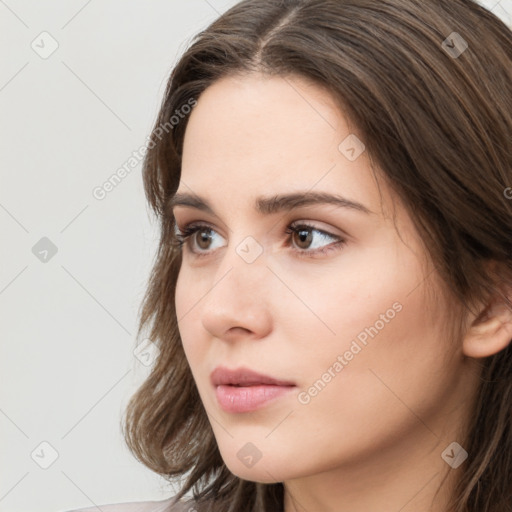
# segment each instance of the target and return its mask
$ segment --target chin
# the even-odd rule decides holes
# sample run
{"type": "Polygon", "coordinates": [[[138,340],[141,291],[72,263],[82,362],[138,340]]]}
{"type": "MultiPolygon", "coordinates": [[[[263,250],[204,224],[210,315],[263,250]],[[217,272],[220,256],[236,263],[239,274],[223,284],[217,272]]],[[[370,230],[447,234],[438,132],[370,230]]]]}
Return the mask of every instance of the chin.
{"type": "Polygon", "coordinates": [[[270,469],[270,474],[264,469],[255,470],[255,468],[250,469],[237,466],[238,467],[229,468],[231,472],[239,478],[249,481],[258,483],[267,484],[272,484],[276,483],[281,482],[289,478],[287,475],[275,472],[270,469]]]}
{"type": "Polygon", "coordinates": [[[226,465],[230,471],[232,473],[239,478],[257,483],[270,484],[281,482],[294,477],[290,472],[288,464],[277,464],[270,460],[264,461],[263,458],[251,467],[248,467],[235,456],[235,459],[224,460],[226,465]]]}

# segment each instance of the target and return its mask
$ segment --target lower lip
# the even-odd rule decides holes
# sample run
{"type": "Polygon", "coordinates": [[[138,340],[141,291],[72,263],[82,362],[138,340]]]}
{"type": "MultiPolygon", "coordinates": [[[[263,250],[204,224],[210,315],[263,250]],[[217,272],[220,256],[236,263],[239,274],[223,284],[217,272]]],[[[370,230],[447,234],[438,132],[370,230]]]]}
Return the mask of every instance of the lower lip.
{"type": "Polygon", "coordinates": [[[290,392],[296,386],[261,385],[247,386],[242,386],[220,385],[216,387],[216,394],[218,402],[222,409],[227,412],[237,413],[254,411],[262,407],[271,401],[290,392]]]}

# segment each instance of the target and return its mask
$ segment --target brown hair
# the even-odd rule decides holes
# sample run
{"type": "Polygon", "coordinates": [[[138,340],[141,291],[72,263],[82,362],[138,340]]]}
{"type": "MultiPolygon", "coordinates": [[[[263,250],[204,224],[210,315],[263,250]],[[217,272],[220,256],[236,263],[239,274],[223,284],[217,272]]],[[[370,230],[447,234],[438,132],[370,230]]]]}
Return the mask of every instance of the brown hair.
{"type": "MultiPolygon", "coordinates": [[[[127,406],[123,427],[126,443],[137,459],[151,469],[170,480],[189,473],[177,499],[192,489],[197,500],[210,499],[210,510],[228,512],[283,511],[283,483],[268,484],[246,481],[235,476],[225,466],[182,348],[175,308],[175,287],[182,259],[174,234],[174,218],[166,207],[179,185],[184,135],[188,117],[179,115],[183,106],[195,101],[214,82],[229,75],[256,72],[279,76],[298,76],[328,90],[357,129],[371,159],[406,206],[450,295],[455,315],[451,317],[458,340],[471,307],[497,295],[500,283],[512,284],[512,201],[505,192],[512,184],[512,32],[501,20],[472,0],[247,0],[240,2],[197,35],[172,71],[143,165],[145,194],[161,225],[161,239],[143,303],[139,332],[151,324],[150,338],[161,350],[150,374],[127,406]],[[162,126],[171,127],[166,137],[162,138],[162,126]],[[469,46],[464,50],[456,31],[469,46]]],[[[512,345],[481,362],[481,385],[475,401],[475,415],[462,444],[471,456],[462,466],[451,506],[454,512],[499,512],[512,511],[512,345]]]]}

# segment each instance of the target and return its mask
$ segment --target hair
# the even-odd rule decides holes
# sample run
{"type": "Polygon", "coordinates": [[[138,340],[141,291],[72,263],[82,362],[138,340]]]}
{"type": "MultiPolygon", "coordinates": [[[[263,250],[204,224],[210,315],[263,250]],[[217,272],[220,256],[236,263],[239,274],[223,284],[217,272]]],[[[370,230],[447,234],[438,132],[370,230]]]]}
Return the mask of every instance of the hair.
{"type": "MultiPolygon", "coordinates": [[[[183,142],[188,116],[175,116],[184,106],[198,100],[202,92],[221,78],[261,73],[268,76],[299,77],[329,92],[363,139],[369,159],[405,206],[445,287],[447,303],[453,314],[448,316],[454,339],[461,341],[469,312],[497,295],[512,309],[512,304],[500,285],[512,286],[512,201],[505,193],[512,184],[512,31],[496,16],[471,0],[245,0],[232,7],[193,39],[171,73],[142,167],[146,198],[160,222],[161,237],[143,301],[138,334],[147,328],[160,353],[149,375],[129,401],[122,424],[126,444],[139,461],[168,480],[189,475],[175,499],[192,490],[197,503],[208,503],[211,511],[246,512],[283,511],[284,487],[281,482],[266,484],[244,480],[232,474],[223,461],[182,347],[175,307],[175,286],[182,261],[174,230],[174,217],[167,206],[180,181],[183,142]],[[455,31],[469,44],[461,55],[449,54],[455,31]],[[173,125],[163,139],[161,127],[173,125]]],[[[460,468],[450,507],[453,512],[512,512],[512,344],[495,354],[478,360],[481,381],[474,402],[474,412],[461,440],[470,457],[460,468]]]]}

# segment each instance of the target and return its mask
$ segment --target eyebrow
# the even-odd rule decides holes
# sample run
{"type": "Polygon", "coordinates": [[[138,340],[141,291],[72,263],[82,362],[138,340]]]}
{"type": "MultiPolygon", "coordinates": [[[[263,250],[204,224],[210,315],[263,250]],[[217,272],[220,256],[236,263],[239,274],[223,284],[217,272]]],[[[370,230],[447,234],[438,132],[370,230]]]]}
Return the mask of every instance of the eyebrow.
{"type": "MultiPolygon", "coordinates": [[[[331,194],[324,192],[314,192],[306,191],[265,197],[257,197],[255,203],[255,209],[259,214],[268,215],[285,211],[289,211],[299,207],[322,204],[328,204],[343,208],[359,211],[368,214],[375,214],[362,204],[345,198],[341,196],[331,194]]],[[[169,201],[168,206],[171,211],[177,206],[183,206],[197,209],[216,216],[215,212],[207,200],[195,194],[187,193],[176,193],[169,201]]]]}

